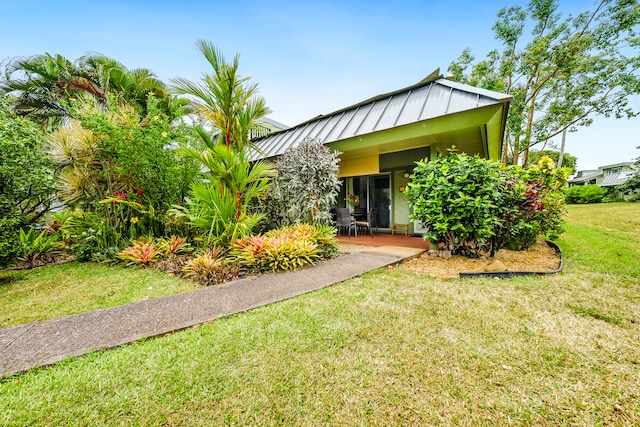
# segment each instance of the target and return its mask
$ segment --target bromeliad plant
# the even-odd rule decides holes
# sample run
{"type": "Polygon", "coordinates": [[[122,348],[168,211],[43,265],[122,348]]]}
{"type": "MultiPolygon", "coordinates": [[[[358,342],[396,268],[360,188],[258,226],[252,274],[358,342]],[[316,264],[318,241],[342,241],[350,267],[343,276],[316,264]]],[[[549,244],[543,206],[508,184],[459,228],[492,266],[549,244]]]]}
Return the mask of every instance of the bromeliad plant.
{"type": "Polygon", "coordinates": [[[314,226],[306,224],[297,224],[288,228],[273,230],[261,235],[235,241],[232,246],[231,254],[240,264],[253,271],[264,272],[286,270],[295,270],[321,259],[332,256],[337,252],[337,243],[335,239],[335,230],[330,227],[320,226],[314,226]]]}
{"type": "Polygon", "coordinates": [[[189,254],[193,252],[193,248],[190,244],[185,237],[177,236],[172,236],[168,239],[162,238],[157,240],[157,244],[164,257],[172,257],[189,254]]]}
{"type": "Polygon", "coordinates": [[[224,258],[221,251],[213,248],[187,261],[182,268],[182,273],[184,277],[190,279],[207,286],[219,284],[238,277],[240,271],[237,264],[229,261],[224,258]]]}
{"type": "Polygon", "coordinates": [[[162,252],[151,239],[141,239],[132,241],[130,246],[118,253],[118,257],[122,260],[126,261],[127,266],[149,266],[155,263],[159,258],[162,252]]]}

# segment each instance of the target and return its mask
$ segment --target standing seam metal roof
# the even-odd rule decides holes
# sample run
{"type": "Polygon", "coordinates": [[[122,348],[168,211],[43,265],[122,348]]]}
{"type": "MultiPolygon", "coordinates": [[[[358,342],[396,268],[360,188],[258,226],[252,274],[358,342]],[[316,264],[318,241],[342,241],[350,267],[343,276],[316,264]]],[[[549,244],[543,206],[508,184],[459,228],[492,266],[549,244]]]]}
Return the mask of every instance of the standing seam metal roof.
{"type": "Polygon", "coordinates": [[[296,126],[253,141],[262,152],[258,157],[267,158],[281,155],[288,149],[296,146],[307,139],[316,139],[325,144],[431,119],[475,108],[507,102],[511,101],[511,96],[450,81],[439,77],[434,73],[426,79],[415,85],[393,92],[377,96],[327,115],[319,116],[296,126]]]}

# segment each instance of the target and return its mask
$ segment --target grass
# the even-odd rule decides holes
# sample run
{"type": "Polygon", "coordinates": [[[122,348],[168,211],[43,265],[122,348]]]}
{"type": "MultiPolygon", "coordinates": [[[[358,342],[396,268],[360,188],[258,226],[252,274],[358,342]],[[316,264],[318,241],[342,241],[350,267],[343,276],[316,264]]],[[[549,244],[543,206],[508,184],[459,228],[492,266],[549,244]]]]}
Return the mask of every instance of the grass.
{"type": "Polygon", "coordinates": [[[621,236],[634,242],[640,235],[631,225],[616,224],[614,211],[626,218],[638,218],[640,205],[603,205],[570,208],[568,230],[559,242],[565,254],[565,270],[560,275],[502,280],[483,278],[446,281],[417,276],[400,268],[379,270],[323,290],[156,339],[140,341],[120,348],[96,353],[0,380],[0,425],[494,425],[638,425],[640,421],[640,274],[632,265],[640,254],[637,244],[626,246],[621,236]]]}
{"type": "Polygon", "coordinates": [[[179,279],[154,269],[135,269],[119,267],[112,267],[91,263],[70,263],[53,265],[29,270],[0,272],[0,328],[103,308],[195,289],[197,285],[188,281],[179,279]]]}

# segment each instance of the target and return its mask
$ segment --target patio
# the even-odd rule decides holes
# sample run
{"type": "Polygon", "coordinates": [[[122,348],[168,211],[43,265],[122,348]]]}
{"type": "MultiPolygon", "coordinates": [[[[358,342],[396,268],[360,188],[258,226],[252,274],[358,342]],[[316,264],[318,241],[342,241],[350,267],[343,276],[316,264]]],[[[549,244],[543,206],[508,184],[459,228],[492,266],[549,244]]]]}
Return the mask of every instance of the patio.
{"type": "Polygon", "coordinates": [[[425,241],[419,236],[414,236],[398,234],[382,233],[373,232],[373,239],[369,233],[359,233],[356,238],[352,233],[351,238],[344,233],[337,236],[339,242],[345,244],[351,244],[367,246],[389,246],[408,247],[429,250],[429,242],[425,241]]]}

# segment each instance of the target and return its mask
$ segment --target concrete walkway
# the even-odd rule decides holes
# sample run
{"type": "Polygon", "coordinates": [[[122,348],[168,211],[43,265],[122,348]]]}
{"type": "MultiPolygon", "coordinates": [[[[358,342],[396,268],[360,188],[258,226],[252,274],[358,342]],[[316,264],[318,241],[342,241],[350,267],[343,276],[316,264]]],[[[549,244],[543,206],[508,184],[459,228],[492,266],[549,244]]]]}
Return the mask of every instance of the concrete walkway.
{"type": "Polygon", "coordinates": [[[299,271],[268,274],[234,281],[220,286],[204,288],[193,291],[60,318],[0,329],[0,376],[52,364],[72,356],[77,356],[102,349],[115,347],[141,339],[160,335],[286,299],[322,288],[355,277],[372,270],[396,263],[419,254],[423,250],[414,248],[383,246],[359,250],[299,271]]]}

